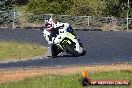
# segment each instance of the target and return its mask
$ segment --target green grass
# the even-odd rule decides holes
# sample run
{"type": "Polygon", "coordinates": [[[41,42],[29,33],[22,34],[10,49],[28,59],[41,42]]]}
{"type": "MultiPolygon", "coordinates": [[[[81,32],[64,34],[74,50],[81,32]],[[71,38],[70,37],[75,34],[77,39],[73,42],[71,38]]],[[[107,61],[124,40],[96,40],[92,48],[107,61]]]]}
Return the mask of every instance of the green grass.
{"type": "Polygon", "coordinates": [[[47,48],[45,48],[41,46],[33,44],[26,43],[12,42],[0,42],[0,62],[1,60],[12,59],[16,59],[27,58],[31,57],[38,56],[46,55],[47,51],[47,48]]]}
{"type": "MultiPolygon", "coordinates": [[[[81,75],[79,74],[73,74],[71,75],[48,75],[40,76],[29,78],[27,78],[23,80],[17,81],[6,83],[0,84],[0,88],[84,88],[84,87],[83,87],[79,84],[79,80],[77,79],[81,78],[81,75]]],[[[97,72],[94,72],[90,73],[90,79],[128,79],[132,81],[132,76],[131,72],[127,71],[122,71],[124,72],[99,72],[101,73],[97,72]]],[[[130,86],[89,86],[85,87],[86,88],[132,88],[131,84],[130,86]]]]}

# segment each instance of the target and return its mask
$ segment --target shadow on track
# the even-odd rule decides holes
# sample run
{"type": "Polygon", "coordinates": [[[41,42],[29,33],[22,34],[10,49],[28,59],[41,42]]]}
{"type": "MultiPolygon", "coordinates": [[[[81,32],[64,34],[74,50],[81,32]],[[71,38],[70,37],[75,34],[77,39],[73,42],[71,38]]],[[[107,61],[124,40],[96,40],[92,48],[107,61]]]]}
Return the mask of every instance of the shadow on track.
{"type": "MultiPolygon", "coordinates": [[[[66,55],[65,55],[54,57],[57,58],[61,58],[66,57],[64,58],[71,57],[76,57],[68,54],[66,55]]],[[[48,56],[46,57],[52,58],[52,56],[48,56]]],[[[80,57],[80,56],[79,55],[79,57],[80,57]]]]}

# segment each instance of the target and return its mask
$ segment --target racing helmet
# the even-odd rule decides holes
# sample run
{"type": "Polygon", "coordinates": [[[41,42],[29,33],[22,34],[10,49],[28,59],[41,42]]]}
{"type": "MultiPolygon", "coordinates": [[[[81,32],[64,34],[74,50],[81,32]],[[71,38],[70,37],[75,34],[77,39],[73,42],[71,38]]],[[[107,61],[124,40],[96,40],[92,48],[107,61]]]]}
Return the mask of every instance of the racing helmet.
{"type": "Polygon", "coordinates": [[[45,27],[48,28],[52,28],[54,23],[52,18],[47,18],[45,21],[45,27]]]}

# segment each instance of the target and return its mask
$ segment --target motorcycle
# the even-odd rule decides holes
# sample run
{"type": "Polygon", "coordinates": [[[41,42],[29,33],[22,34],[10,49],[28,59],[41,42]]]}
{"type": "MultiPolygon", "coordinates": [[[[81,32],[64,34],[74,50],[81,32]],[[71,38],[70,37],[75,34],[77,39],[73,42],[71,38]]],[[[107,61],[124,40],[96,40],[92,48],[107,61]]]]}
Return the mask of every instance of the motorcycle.
{"type": "MultiPolygon", "coordinates": [[[[71,54],[71,55],[76,57],[79,56],[84,56],[86,54],[86,50],[84,49],[83,45],[80,41],[81,39],[76,36],[72,33],[68,32],[65,30],[61,30],[61,28],[57,31],[59,31],[59,35],[57,35],[56,39],[55,37],[56,42],[52,44],[51,51],[53,57],[56,57],[59,53],[64,52],[68,53],[66,54],[71,54]],[[79,53],[76,49],[76,46],[74,45],[76,45],[74,41],[75,40],[77,39],[79,43],[80,48],[79,46],[79,53]]],[[[51,34],[50,33],[46,31],[46,28],[43,33],[46,40],[49,41],[49,37],[47,37],[51,34]]]]}

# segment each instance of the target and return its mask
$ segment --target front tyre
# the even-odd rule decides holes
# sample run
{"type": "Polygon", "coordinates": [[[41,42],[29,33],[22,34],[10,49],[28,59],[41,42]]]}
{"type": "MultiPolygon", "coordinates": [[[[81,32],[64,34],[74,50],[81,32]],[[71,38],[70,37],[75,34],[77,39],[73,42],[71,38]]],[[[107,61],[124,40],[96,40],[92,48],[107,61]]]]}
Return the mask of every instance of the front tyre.
{"type": "Polygon", "coordinates": [[[64,42],[63,45],[66,50],[71,54],[76,57],[79,56],[79,53],[76,51],[74,49],[71,45],[66,42],[64,42]]]}
{"type": "Polygon", "coordinates": [[[62,50],[58,48],[56,44],[53,44],[51,48],[52,57],[54,58],[57,57],[58,54],[62,52],[62,50]]]}

